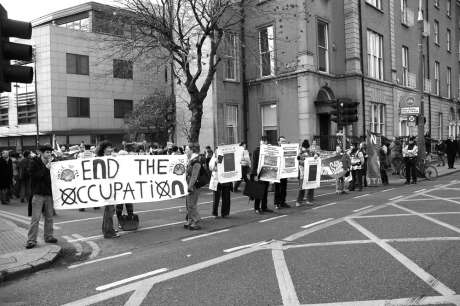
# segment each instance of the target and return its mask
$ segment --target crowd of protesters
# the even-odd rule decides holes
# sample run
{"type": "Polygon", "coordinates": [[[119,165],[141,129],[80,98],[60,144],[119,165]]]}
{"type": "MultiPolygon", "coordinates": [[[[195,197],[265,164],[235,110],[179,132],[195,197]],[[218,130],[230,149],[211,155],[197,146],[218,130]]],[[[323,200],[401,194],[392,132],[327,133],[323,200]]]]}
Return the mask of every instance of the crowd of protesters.
{"type": "MultiPolygon", "coordinates": [[[[188,194],[185,199],[187,212],[185,228],[191,230],[200,230],[200,216],[197,205],[201,187],[196,185],[203,167],[217,180],[219,157],[208,145],[202,153],[199,145],[179,146],[168,142],[165,148],[145,143],[130,144],[123,142],[116,146],[105,140],[96,147],[83,143],[69,147],[63,146],[55,149],[47,144],[36,151],[25,151],[21,153],[6,150],[2,151],[0,162],[0,198],[3,205],[9,204],[11,198],[15,198],[28,203],[28,215],[32,217],[26,247],[33,248],[37,242],[38,226],[42,212],[45,218],[44,236],[45,242],[56,243],[57,239],[53,237],[53,206],[51,193],[50,162],[66,159],[91,158],[96,156],[137,155],[173,155],[186,154],[188,161],[186,172],[188,188],[188,194]]],[[[406,184],[417,184],[416,163],[418,152],[415,137],[410,137],[406,142],[395,138],[391,142],[382,144],[378,153],[382,184],[387,185],[389,182],[387,172],[391,170],[393,175],[398,175],[404,162],[406,169],[406,184]]],[[[349,191],[360,191],[367,187],[366,170],[368,155],[365,141],[363,137],[360,142],[351,143],[345,151],[339,144],[334,154],[340,157],[345,175],[336,179],[336,194],[345,194],[349,191]]],[[[230,215],[230,192],[239,192],[240,184],[259,180],[258,166],[260,154],[260,145],[250,154],[246,143],[242,141],[243,155],[241,162],[242,178],[234,183],[218,183],[213,195],[212,215],[219,219],[219,205],[221,200],[220,217],[225,218],[230,215]]],[[[298,176],[299,188],[295,206],[312,205],[314,200],[314,189],[303,190],[302,183],[304,172],[304,162],[306,158],[318,158],[320,151],[314,140],[311,146],[308,140],[303,140],[297,157],[299,164],[298,176]]],[[[113,218],[115,214],[120,219],[125,205],[128,216],[134,214],[134,209],[131,203],[105,206],[102,223],[102,231],[105,238],[119,238],[118,230],[114,226],[113,218]]],[[[436,143],[432,156],[437,156],[438,166],[445,166],[445,157],[449,169],[454,169],[454,161],[458,154],[460,158],[460,142],[451,138],[436,143]]],[[[273,208],[278,209],[291,208],[286,202],[287,179],[281,179],[279,183],[274,183],[274,195],[273,208]]],[[[262,182],[264,189],[263,198],[252,199],[254,211],[259,214],[274,212],[268,206],[269,182],[262,182]]],[[[278,146],[287,143],[287,139],[281,135],[278,140],[278,146]]],[[[260,144],[267,144],[267,139],[264,135],[260,140],[260,144]]]]}

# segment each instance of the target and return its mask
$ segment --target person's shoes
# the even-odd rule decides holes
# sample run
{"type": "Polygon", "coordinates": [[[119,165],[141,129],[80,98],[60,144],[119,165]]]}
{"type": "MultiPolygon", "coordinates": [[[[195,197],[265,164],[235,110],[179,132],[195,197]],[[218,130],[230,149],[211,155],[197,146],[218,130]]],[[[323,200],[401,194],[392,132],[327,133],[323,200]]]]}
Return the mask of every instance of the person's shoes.
{"type": "Polygon", "coordinates": [[[196,230],[200,230],[201,228],[201,226],[197,225],[189,225],[189,230],[193,231],[196,230]]]}
{"type": "Polygon", "coordinates": [[[118,229],[122,230],[122,228],[121,224],[118,224],[118,229]]]}
{"type": "Polygon", "coordinates": [[[258,214],[262,215],[263,213],[263,211],[259,209],[256,209],[254,210],[256,214],[258,214]]]}
{"type": "Polygon", "coordinates": [[[403,184],[407,184],[406,185],[411,183],[408,181],[407,181],[403,184]]]}
{"type": "Polygon", "coordinates": [[[28,249],[34,248],[36,245],[36,243],[34,242],[29,242],[31,241],[27,242],[25,248],[28,249]]]}
{"type": "Polygon", "coordinates": [[[412,184],[417,184],[417,182],[416,181],[412,181],[412,184]]]}
{"type": "Polygon", "coordinates": [[[291,206],[286,203],[284,203],[279,206],[282,208],[291,208],[291,206]]]}
{"type": "Polygon", "coordinates": [[[44,241],[47,243],[57,243],[58,240],[54,237],[52,237],[47,239],[44,241]]]}
{"type": "Polygon", "coordinates": [[[117,232],[116,232],[112,235],[104,236],[104,238],[109,239],[115,238],[119,238],[120,236],[121,235],[117,232]]]}
{"type": "Polygon", "coordinates": [[[261,211],[269,213],[273,213],[274,211],[270,209],[264,209],[261,211]]]}
{"type": "Polygon", "coordinates": [[[345,191],[341,191],[340,195],[341,194],[349,194],[345,191]]]}
{"type": "Polygon", "coordinates": [[[309,206],[315,205],[310,201],[306,201],[306,205],[311,205],[309,206]]]}
{"type": "Polygon", "coordinates": [[[85,211],[85,208],[80,208],[79,211],[81,212],[85,211]]]}
{"type": "Polygon", "coordinates": [[[222,215],[222,218],[228,218],[230,216],[228,215],[222,215]]]}
{"type": "Polygon", "coordinates": [[[274,205],[274,208],[279,210],[279,209],[283,208],[279,205],[274,205]]]}
{"type": "Polygon", "coordinates": [[[216,219],[217,219],[221,218],[217,215],[214,215],[215,220],[216,219]]]}
{"type": "Polygon", "coordinates": [[[185,224],[183,225],[184,229],[189,229],[190,224],[189,226],[189,224],[185,224]]]}
{"type": "Polygon", "coordinates": [[[99,208],[101,207],[95,207],[92,209],[97,210],[101,209],[99,208]]]}
{"type": "Polygon", "coordinates": [[[296,202],[295,205],[296,207],[300,207],[303,205],[299,202],[296,202]]]}
{"type": "Polygon", "coordinates": [[[364,188],[359,188],[358,191],[362,191],[363,189],[364,188]]]}

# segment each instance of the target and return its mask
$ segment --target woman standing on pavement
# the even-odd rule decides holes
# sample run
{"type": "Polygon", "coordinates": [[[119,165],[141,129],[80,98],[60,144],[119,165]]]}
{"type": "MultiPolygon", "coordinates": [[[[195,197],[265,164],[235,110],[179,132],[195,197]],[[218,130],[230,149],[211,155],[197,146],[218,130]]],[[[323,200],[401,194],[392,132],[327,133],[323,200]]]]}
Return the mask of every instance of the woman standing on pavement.
{"type": "MultiPolygon", "coordinates": [[[[243,147],[243,155],[241,160],[242,174],[242,180],[247,184],[249,180],[248,176],[250,169],[251,161],[249,152],[247,149],[247,143],[242,141],[239,145],[243,147]]],[[[241,179],[240,181],[235,182],[234,188],[234,192],[239,192],[238,188],[241,183],[241,179]]]]}
{"type": "Polygon", "coordinates": [[[352,180],[351,184],[349,188],[350,191],[354,191],[356,187],[358,187],[360,192],[361,190],[362,192],[362,182],[363,184],[362,175],[362,166],[364,163],[364,155],[362,151],[358,149],[358,145],[359,144],[355,143],[351,145],[349,156],[350,155],[351,160],[352,180]]]}
{"type": "MultiPolygon", "coordinates": [[[[115,211],[115,205],[106,205],[104,210],[102,228],[102,232],[105,238],[115,238],[119,237],[118,232],[114,229],[113,218],[115,211]]],[[[111,156],[113,151],[113,147],[111,143],[107,141],[104,141],[99,144],[99,146],[96,150],[96,156],[100,157],[105,156],[111,156]]]]}
{"type": "MultiPolygon", "coordinates": [[[[305,158],[309,157],[313,157],[316,159],[318,156],[314,149],[313,151],[310,147],[309,141],[306,138],[302,143],[301,147],[301,151],[298,157],[299,163],[299,176],[298,174],[299,182],[299,190],[296,203],[297,207],[302,205],[304,203],[305,189],[302,189],[304,174],[304,166],[305,158]]],[[[306,204],[313,205],[314,189],[307,189],[307,199],[306,204]]]]}

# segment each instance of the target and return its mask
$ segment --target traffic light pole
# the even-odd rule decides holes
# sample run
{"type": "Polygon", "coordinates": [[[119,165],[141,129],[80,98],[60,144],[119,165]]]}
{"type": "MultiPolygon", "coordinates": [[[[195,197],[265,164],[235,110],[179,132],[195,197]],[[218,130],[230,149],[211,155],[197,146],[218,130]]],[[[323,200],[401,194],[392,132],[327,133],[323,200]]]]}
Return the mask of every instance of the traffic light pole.
{"type": "Polygon", "coordinates": [[[423,67],[423,42],[424,20],[422,10],[422,0],[419,0],[419,8],[417,21],[419,26],[420,31],[419,50],[419,72],[418,70],[419,82],[420,108],[420,112],[419,117],[417,128],[418,128],[418,139],[417,143],[418,147],[418,153],[419,161],[425,159],[426,152],[425,143],[425,138],[424,127],[425,123],[424,116],[424,101],[423,97],[424,95],[423,91],[424,85],[423,87],[424,82],[423,67]]]}

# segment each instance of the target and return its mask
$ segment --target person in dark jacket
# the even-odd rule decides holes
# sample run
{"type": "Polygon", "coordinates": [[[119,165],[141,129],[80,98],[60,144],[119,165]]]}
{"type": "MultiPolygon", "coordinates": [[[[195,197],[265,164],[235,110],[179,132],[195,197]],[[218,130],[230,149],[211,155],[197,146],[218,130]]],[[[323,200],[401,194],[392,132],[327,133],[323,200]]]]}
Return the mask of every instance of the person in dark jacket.
{"type": "Polygon", "coordinates": [[[446,140],[446,149],[448,168],[451,169],[455,169],[454,166],[454,164],[457,148],[452,136],[448,136],[450,137],[446,140]]]}
{"type": "MultiPolygon", "coordinates": [[[[225,218],[229,216],[231,204],[231,192],[233,189],[233,182],[228,182],[226,183],[217,183],[217,189],[213,193],[213,200],[212,215],[217,218],[218,216],[218,210],[220,199],[222,199],[221,214],[222,218],[225,218]]],[[[214,153],[208,164],[209,165],[209,169],[212,173],[212,177],[214,180],[218,180],[218,170],[219,158],[217,155],[217,147],[214,153]]]]}
{"type": "Polygon", "coordinates": [[[383,145],[380,150],[379,152],[380,172],[382,183],[384,185],[388,185],[389,182],[387,172],[388,166],[389,168],[388,161],[388,150],[386,146],[387,145],[383,145]]]}
{"type": "MultiPolygon", "coordinates": [[[[254,209],[256,213],[262,214],[265,212],[273,212],[273,210],[267,208],[268,199],[268,192],[269,182],[264,181],[260,181],[265,185],[263,200],[257,199],[255,199],[254,204],[254,209]]],[[[255,181],[255,177],[258,177],[258,167],[260,152],[260,147],[261,146],[257,147],[253,153],[253,159],[251,175],[250,177],[251,181],[255,181]]],[[[267,144],[267,138],[266,136],[262,136],[260,142],[262,144],[267,144]]]]}
{"type": "Polygon", "coordinates": [[[438,156],[438,167],[443,166],[445,166],[445,157],[446,146],[444,142],[445,141],[439,140],[438,143],[435,148],[436,148],[436,152],[438,156]]]}
{"type": "Polygon", "coordinates": [[[13,168],[12,161],[7,150],[4,150],[0,159],[0,195],[1,203],[5,205],[9,204],[10,196],[10,189],[12,185],[13,179],[13,168]]]}
{"type": "Polygon", "coordinates": [[[52,159],[52,146],[46,145],[40,148],[41,154],[32,160],[30,171],[31,176],[32,192],[33,196],[32,201],[32,216],[27,239],[26,248],[29,249],[35,247],[37,243],[38,228],[41,215],[43,210],[45,218],[44,223],[44,240],[48,243],[56,243],[57,239],[53,235],[53,205],[50,170],[52,159]]]}
{"type": "MultiPolygon", "coordinates": [[[[274,204],[275,208],[279,209],[284,208],[290,208],[290,205],[286,204],[287,186],[288,179],[286,178],[281,178],[279,183],[275,182],[274,185],[275,192],[274,197],[274,204]]],[[[286,144],[287,142],[286,138],[284,136],[280,136],[278,139],[278,145],[281,146],[282,144],[286,144]]]]}
{"type": "Polygon", "coordinates": [[[19,170],[20,198],[21,203],[24,203],[25,200],[29,201],[29,198],[32,196],[31,191],[31,184],[30,169],[32,160],[28,157],[30,157],[30,151],[25,150],[23,154],[23,160],[22,158],[18,165],[19,170]]]}

